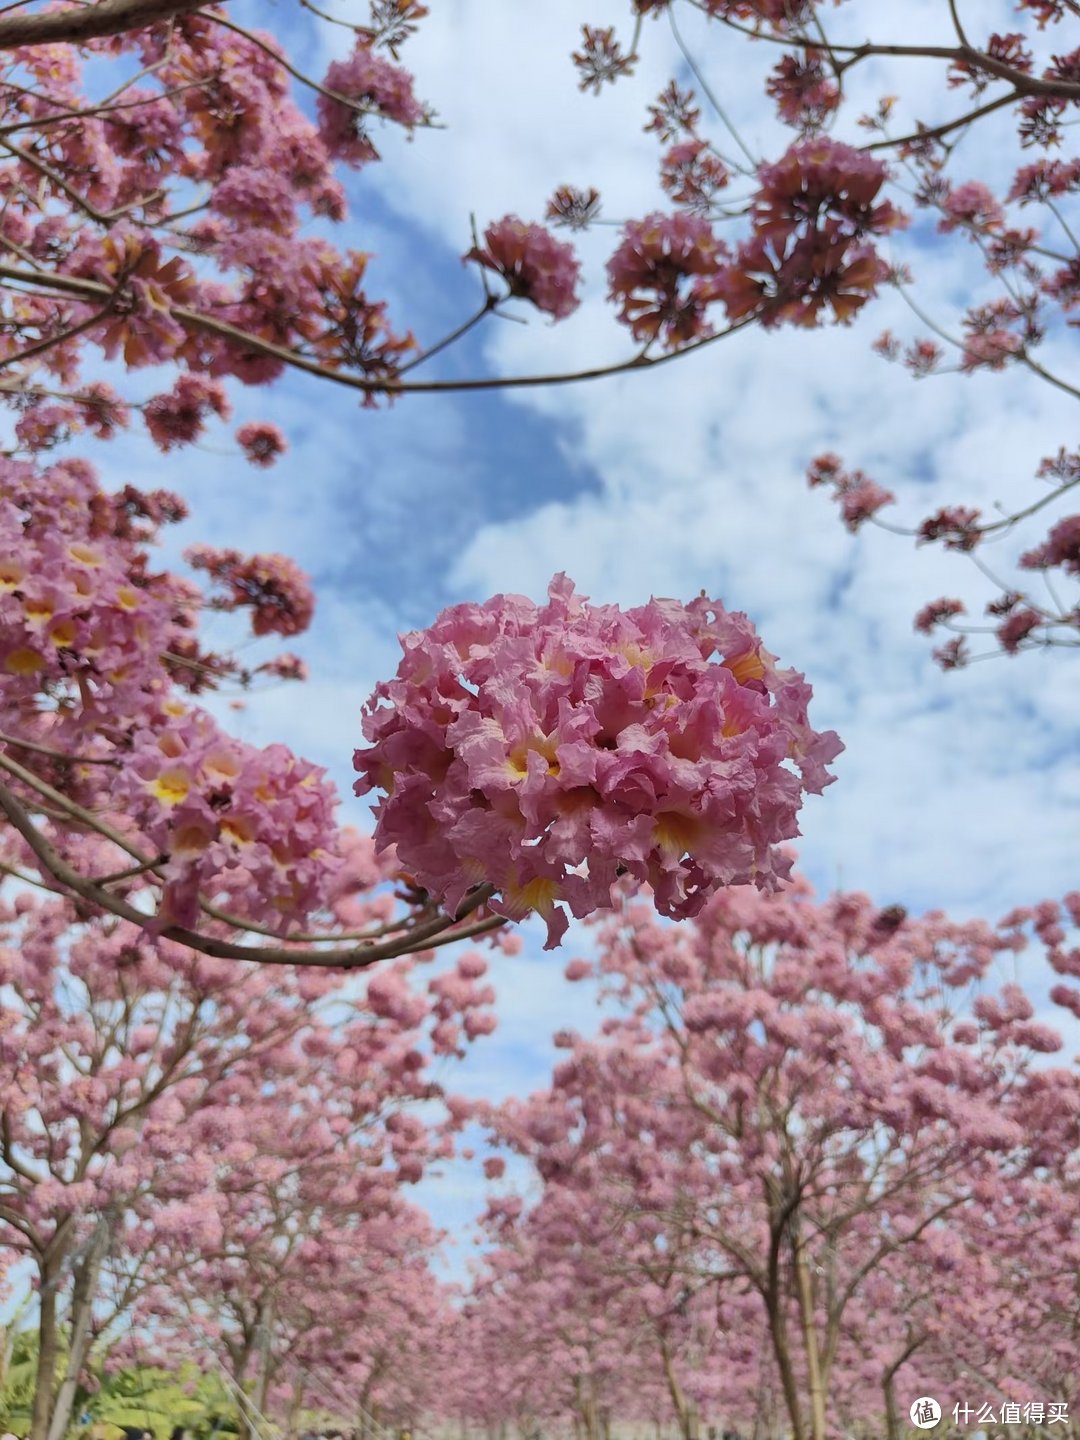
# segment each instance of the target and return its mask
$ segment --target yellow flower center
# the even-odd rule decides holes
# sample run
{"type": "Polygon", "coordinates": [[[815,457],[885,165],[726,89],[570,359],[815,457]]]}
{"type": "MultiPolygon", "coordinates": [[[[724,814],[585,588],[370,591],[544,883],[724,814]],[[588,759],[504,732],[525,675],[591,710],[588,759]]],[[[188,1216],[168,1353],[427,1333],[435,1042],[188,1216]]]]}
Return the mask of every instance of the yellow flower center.
{"type": "Polygon", "coordinates": [[[654,836],[656,843],[661,849],[678,856],[692,852],[700,831],[700,821],[694,817],[674,812],[663,812],[654,819],[654,836]]]}
{"type": "Polygon", "coordinates": [[[82,564],[92,567],[98,567],[103,563],[101,553],[93,548],[84,544],[77,542],[68,547],[68,553],[73,559],[82,564]]]}
{"type": "Polygon", "coordinates": [[[162,772],[150,785],[151,791],[159,801],[167,805],[175,805],[183,801],[191,791],[190,777],[182,770],[174,768],[162,772]]]}
{"type": "Polygon", "coordinates": [[[745,684],[751,680],[762,680],[766,672],[765,667],[757,651],[748,651],[738,656],[732,657],[723,661],[724,667],[729,669],[739,684],[745,684]]]}
{"type": "Polygon", "coordinates": [[[44,657],[37,651],[26,647],[19,647],[10,653],[5,663],[5,667],[8,672],[15,675],[31,675],[43,669],[45,665],[44,657]]]}

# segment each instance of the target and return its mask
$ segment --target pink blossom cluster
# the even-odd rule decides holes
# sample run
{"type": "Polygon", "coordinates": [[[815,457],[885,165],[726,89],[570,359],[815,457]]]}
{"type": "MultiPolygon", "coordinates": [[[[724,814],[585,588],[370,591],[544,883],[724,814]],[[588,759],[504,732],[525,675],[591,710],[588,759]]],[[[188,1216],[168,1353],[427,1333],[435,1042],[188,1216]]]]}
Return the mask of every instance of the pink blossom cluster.
{"type": "Polygon", "coordinates": [[[496,1028],[496,1015],[489,1007],[494,1003],[496,996],[493,986],[478,983],[487,973],[487,962],[477,951],[471,951],[462,956],[454,970],[433,979],[428,986],[429,994],[433,997],[432,1012],[436,1022],[432,1031],[432,1040],[437,1053],[463,1055],[461,1033],[471,1042],[482,1035],[493,1033],[496,1028]]]}
{"type": "Polygon", "coordinates": [[[925,543],[941,540],[947,549],[969,551],[975,548],[981,538],[982,532],[979,522],[980,512],[969,507],[959,506],[948,506],[941,509],[923,521],[919,529],[917,543],[925,543]]]}
{"type": "Polygon", "coordinates": [[[180,445],[190,444],[202,435],[208,414],[213,413],[224,420],[230,416],[231,407],[221,382],[198,374],[181,374],[170,392],[152,397],[143,407],[144,421],[153,441],[162,451],[167,452],[180,445]]]}
{"type": "Polygon", "coordinates": [[[307,680],[309,672],[305,660],[290,652],[283,652],[257,667],[255,673],[266,675],[281,680],[307,680]]]}
{"type": "Polygon", "coordinates": [[[196,283],[190,265],[178,256],[166,257],[157,238],[140,232],[136,227],[122,222],[102,238],[90,231],[82,234],[68,267],[69,273],[117,287],[113,302],[104,318],[94,329],[106,359],[121,353],[128,368],[162,363],[174,357],[183,345],[186,333],[182,324],[172,313],[172,305],[184,305],[195,299],[196,283]]]}
{"type": "Polygon", "coordinates": [[[997,229],[1004,224],[1004,209],[987,185],[978,181],[970,181],[958,186],[949,188],[942,203],[944,213],[938,225],[940,232],[948,232],[960,228],[978,231],[997,229]]]}
{"type": "Polygon", "coordinates": [[[573,229],[584,229],[599,216],[600,208],[600,196],[598,191],[591,187],[587,190],[565,184],[559,187],[548,202],[545,212],[545,218],[558,225],[573,229]]]}
{"type": "Polygon", "coordinates": [[[130,553],[94,524],[103,500],[90,467],[80,460],[64,460],[43,471],[28,461],[0,460],[0,709],[4,729],[19,731],[22,719],[40,708],[57,708],[61,717],[74,711],[107,712],[115,723],[143,703],[146,656],[165,650],[170,627],[169,592],[132,575],[130,553]]]}
{"type": "Polygon", "coordinates": [[[928,633],[936,626],[954,617],[965,613],[966,607],[959,599],[943,597],[927,604],[915,615],[914,628],[921,633],[928,633]]]}
{"type": "Polygon", "coordinates": [[[411,77],[407,71],[376,54],[369,45],[360,40],[347,60],[333,62],[327,70],[325,87],[341,99],[320,94],[317,104],[320,136],[331,156],[357,168],[380,157],[365,128],[365,120],[369,114],[378,115],[412,130],[424,117],[423,107],[413,94],[411,77]]]}
{"type": "Polygon", "coordinates": [[[996,634],[1003,650],[1009,654],[1017,653],[1023,641],[1044,623],[1044,615],[1027,607],[1014,609],[996,630],[996,634]]]}
{"type": "Polygon", "coordinates": [[[832,487],[832,496],[840,505],[842,519],[849,531],[854,532],[866,521],[870,519],[885,505],[895,502],[895,496],[860,471],[846,472],[840,457],[830,452],[816,457],[808,468],[807,481],[811,488],[827,484],[832,487]]]}
{"type": "Polygon", "coordinates": [[[207,713],[170,700],[155,720],[132,736],[129,760],[116,776],[116,791],[148,840],[169,858],[163,868],[167,882],[157,921],[192,926],[199,920],[199,891],[211,896],[224,889],[246,918],[284,932],[291,921],[316,911],[327,899],[329,878],[336,864],[335,795],[322,770],[276,744],[261,750],[225,735],[207,713]]]}
{"type": "Polygon", "coordinates": [[[695,138],[677,144],[667,151],[661,162],[660,183],[675,203],[692,212],[708,213],[720,191],[728,185],[731,176],[727,167],[706,142],[695,138]]]}
{"type": "Polygon", "coordinates": [[[215,186],[210,204],[210,210],[250,229],[258,228],[288,234],[296,227],[296,206],[294,186],[287,173],[261,166],[238,165],[230,168],[222,180],[215,186]]]}
{"type": "Polygon", "coordinates": [[[731,320],[757,312],[762,324],[793,323],[809,327],[818,324],[826,304],[839,321],[848,321],[875,291],[887,272],[868,238],[904,225],[907,218],[890,203],[876,198],[889,172],[884,164],[872,156],[822,136],[793,145],[777,162],[759,168],[760,187],[752,208],[752,236],[740,246],[734,264],[723,273],[720,289],[731,320]]]}
{"type": "Polygon", "coordinates": [[[236,432],[236,439],[250,463],[260,468],[269,468],[287,449],[286,438],[278,426],[267,422],[249,422],[240,426],[236,432]]]}
{"type": "Polygon", "coordinates": [[[906,216],[877,196],[887,176],[886,166],[871,156],[824,137],[796,143],[776,163],[759,167],[759,187],[751,209],[751,233],[732,255],[716,236],[705,215],[727,177],[725,167],[695,134],[692,121],[678,126],[674,121],[657,125],[666,136],[686,132],[661,163],[661,183],[683,208],[669,217],[656,213],[624,227],[622,240],[608,263],[609,297],[621,305],[619,317],[638,341],[660,340],[672,350],[712,334],[706,309],[721,301],[731,323],[755,318],[767,326],[783,323],[817,326],[827,305],[837,320],[848,321],[873,293],[887,273],[868,238],[906,223],[906,216]]]}
{"type": "MultiPolygon", "coordinates": [[[[633,70],[635,57],[625,53],[615,35],[614,27],[597,27],[586,24],[582,28],[581,49],[572,53],[572,60],[579,73],[579,88],[599,94],[604,84],[612,83],[621,76],[631,74],[633,70]]],[[[651,5],[656,0],[648,0],[651,5]]]]}
{"type": "Polygon", "coordinates": [[[525,223],[512,214],[486,227],[483,247],[473,247],[462,259],[474,261],[500,275],[507,284],[511,295],[528,300],[540,310],[556,319],[565,318],[576,309],[579,301],[575,291],[581,269],[572,247],[556,240],[543,226],[525,223]]]}
{"type": "Polygon", "coordinates": [[[1066,517],[1055,524],[1050,531],[1046,540],[1039,546],[1021,557],[1020,564],[1027,569],[1043,569],[1060,566],[1066,573],[1080,578],[1080,515],[1066,517]]]}
{"type": "Polygon", "coordinates": [[[1021,168],[1017,171],[1007,196],[1008,200],[1018,200],[1021,205],[1063,196],[1068,193],[1080,190],[1080,159],[1062,160],[1044,158],[1021,168]]]}
{"type": "Polygon", "coordinates": [[[380,683],[365,707],[363,730],[371,747],[355,751],[356,793],[387,792],[374,808],[378,845],[395,844],[401,860],[431,894],[453,909],[473,884],[490,883],[499,893],[491,908],[516,920],[537,911],[547,922],[547,949],[557,945],[568,924],[561,902],[578,918],[608,906],[620,875],[651,886],[659,912],[675,917],[692,916],[721,885],[750,884],[770,889],[791,865],[776,845],[798,833],[797,816],[804,790],[817,793],[832,780],[825,767],[843,749],[835,732],[816,733],[806,718],[811,691],[797,672],[778,669],[747,618],[701,596],[688,605],[661,598],[625,613],[614,606],[590,606],[563,574],[550,584],[546,606],[503,594],[481,605],[459,605],[444,611],[429,629],[402,637],[403,657],[394,680],[380,683]]]}
{"type": "Polygon", "coordinates": [[[621,241],[607,263],[610,299],[620,304],[619,317],[637,341],[661,340],[670,350],[711,333],[705,314],[707,305],[717,297],[714,287],[707,282],[714,280],[726,251],[706,217],[679,212],[666,216],[658,212],[625,226],[621,241]]]}
{"type": "Polygon", "coordinates": [[[986,329],[965,322],[965,342],[960,367],[967,372],[979,369],[1002,370],[1013,356],[1022,351],[1023,343],[1019,336],[1002,326],[986,329]]]}
{"type": "Polygon", "coordinates": [[[779,117],[786,123],[807,130],[819,127],[838,107],[840,98],[838,86],[830,76],[820,55],[808,53],[803,56],[785,55],[774,68],[766,85],[766,93],[775,101],[779,117]]]}

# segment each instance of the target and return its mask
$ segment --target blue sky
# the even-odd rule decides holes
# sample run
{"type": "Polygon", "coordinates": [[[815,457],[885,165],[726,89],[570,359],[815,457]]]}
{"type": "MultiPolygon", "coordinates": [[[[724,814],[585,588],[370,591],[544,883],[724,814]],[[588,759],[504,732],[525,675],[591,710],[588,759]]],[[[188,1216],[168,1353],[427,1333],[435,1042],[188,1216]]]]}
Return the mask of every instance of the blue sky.
{"type": "MultiPolygon", "coordinates": [[[[914,333],[903,303],[888,293],[853,326],[821,333],[748,333],[655,371],[574,387],[410,398],[366,412],[349,392],[293,375],[268,390],[236,390],[234,424],[177,457],[163,457],[141,436],[96,449],[105,482],[167,484],[188,496],[193,518],[169,541],[171,553],[196,540],[292,554],[317,582],[316,623],[298,646],[313,670],[309,685],[263,693],[229,724],[258,744],[282,739],[335,774],[348,818],[368,826],[367,804],[350,798],[352,748],[361,741],[360,707],[376,682],[397,668],[397,633],[427,624],[444,605],[509,590],[541,599],[551,575],[563,569],[597,602],[642,603],[652,594],[690,598],[702,589],[752,616],[767,646],[812,682],[816,727],[838,729],[848,748],[835,765],[836,784],[805,807],[800,863],[818,887],[866,890],[882,903],[987,917],[1077,887],[1080,781],[1075,761],[1075,661],[1067,650],[994,661],[945,677],[910,623],[919,605],[944,593],[966,596],[975,612],[993,593],[965,561],[875,531],[849,538],[825,496],[808,492],[802,474],[811,456],[833,448],[898,494],[897,522],[915,523],[939,503],[1034,499],[1036,464],[1070,439],[1070,400],[1026,373],[917,382],[869,352],[884,327],[914,333]],[[235,422],[271,417],[287,431],[291,451],[269,472],[249,468],[228,439],[235,422]]],[[[584,19],[629,30],[620,0],[548,0],[544,7],[493,6],[486,0],[436,6],[402,56],[447,128],[405,140],[389,129],[378,137],[386,161],[346,180],[354,216],[337,242],[376,252],[369,279],[397,322],[429,343],[469,314],[481,292],[475,273],[461,265],[473,210],[481,225],[510,211],[535,220],[558,184],[598,185],[610,218],[632,218],[659,206],[656,140],[641,133],[645,110],[680,61],[665,25],[647,23],[638,74],[598,99],[579,94],[569,58],[584,19]]],[[[491,1098],[542,1086],[553,1058],[551,1031],[596,1024],[588,992],[562,980],[563,965],[584,947],[575,927],[559,953],[541,956],[542,931],[530,924],[523,957],[494,959],[501,1025],[447,1081],[491,1098]]],[[[526,326],[494,319],[429,369],[434,376],[569,369],[631,353],[604,300],[603,260],[617,232],[602,226],[580,244],[587,275],[580,312],[557,327],[519,305],[526,326]]],[[[750,47],[683,20],[682,28],[753,148],[780,150],[750,47]]],[[[893,248],[916,267],[924,306],[945,320],[987,289],[972,253],[919,227],[893,248]]],[[[892,90],[928,121],[954,111],[931,67],[897,72],[883,65],[854,79],[866,108],[892,90]]],[[[482,1206],[478,1167],[462,1163],[420,1189],[439,1221],[462,1231],[482,1206]]],[[[944,7],[922,0],[897,7],[844,6],[834,25],[894,27],[935,39],[944,7]]],[[[1010,174],[1006,126],[966,142],[958,179],[1010,174]]],[[[345,33],[290,18],[287,22],[313,71],[340,49],[345,33]]],[[[984,29],[1011,29],[1010,6],[997,0],[977,6],[984,29]]],[[[1042,996],[1048,981],[1035,959],[1020,962],[1019,978],[1042,996]]],[[[1004,541],[997,553],[1012,557],[1040,536],[1036,528],[1004,541]]],[[[1054,337],[1046,355],[1064,365],[1065,343],[1054,337]]],[[[362,20],[359,4],[336,10],[362,20]]]]}

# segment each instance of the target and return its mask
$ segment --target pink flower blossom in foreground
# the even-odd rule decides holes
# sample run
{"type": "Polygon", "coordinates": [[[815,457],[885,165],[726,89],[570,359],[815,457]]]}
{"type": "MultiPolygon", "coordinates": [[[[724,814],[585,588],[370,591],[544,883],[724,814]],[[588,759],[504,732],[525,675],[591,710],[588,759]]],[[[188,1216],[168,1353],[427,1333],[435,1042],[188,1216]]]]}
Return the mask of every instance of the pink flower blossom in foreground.
{"type": "Polygon", "coordinates": [[[811,690],[799,673],[778,669],[747,618],[701,596],[688,604],[660,598],[629,611],[588,604],[561,573],[551,582],[546,606],[508,595],[446,609],[428,630],[402,636],[403,657],[394,680],[380,683],[365,708],[363,728],[370,747],[355,752],[356,794],[385,790],[375,809],[377,846],[395,844],[401,861],[442,904],[455,908],[470,887],[487,881],[499,892],[491,908],[516,920],[535,910],[548,922],[547,948],[556,947],[569,922],[560,901],[579,919],[612,903],[612,888],[622,874],[652,886],[658,911],[678,919],[695,914],[721,886],[748,884],[771,890],[791,867],[776,845],[798,834],[797,817],[804,791],[818,793],[832,780],[825,767],[843,748],[835,732],[816,733],[806,719],[811,690]]]}
{"type": "Polygon", "coordinates": [[[558,319],[566,318],[580,304],[574,290],[581,270],[571,245],[557,241],[543,226],[524,223],[515,216],[508,216],[487,228],[484,234],[485,248],[474,247],[464,257],[498,273],[508,284],[511,295],[529,300],[539,309],[558,319]]]}

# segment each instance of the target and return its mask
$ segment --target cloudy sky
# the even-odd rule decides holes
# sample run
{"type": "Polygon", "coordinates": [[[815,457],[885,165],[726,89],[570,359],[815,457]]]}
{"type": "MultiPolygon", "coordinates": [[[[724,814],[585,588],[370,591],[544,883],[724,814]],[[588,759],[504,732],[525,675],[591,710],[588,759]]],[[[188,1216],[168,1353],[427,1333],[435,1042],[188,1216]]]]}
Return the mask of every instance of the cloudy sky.
{"type": "MultiPolygon", "coordinates": [[[[258,473],[233,452],[226,429],[172,461],[137,439],[115,451],[111,479],[152,478],[186,493],[194,513],[175,544],[206,540],[292,554],[315,578],[320,607],[302,649],[313,671],[309,685],[263,694],[232,722],[251,741],[285,740],[336,775],[348,817],[369,826],[366,804],[348,798],[363,699],[398,663],[397,633],[428,624],[444,605],[506,591],[542,599],[550,577],[563,569],[593,601],[635,605],[655,594],[689,599],[702,590],[751,615],[767,646],[814,685],[813,722],[843,736],[836,783],[804,808],[801,865],[820,889],[864,889],[882,903],[996,918],[1012,906],[1075,889],[1080,777],[1075,761],[1075,661],[1067,650],[991,660],[950,676],[939,673],[911,615],[939,594],[964,596],[975,613],[994,593],[969,562],[874,530],[850,538],[826,497],[805,487],[806,461],[832,448],[898,494],[892,519],[913,524],[945,501],[1018,506],[1037,497],[1036,464],[1072,437],[1070,399],[1027,373],[915,380],[871,354],[870,343],[887,325],[904,337],[922,330],[892,291],[848,329],[743,334],[654,371],[574,386],[416,397],[364,412],[350,394],[299,376],[237,396],[237,420],[269,416],[285,428],[292,448],[273,470],[258,473]]],[[[673,74],[689,78],[666,21],[646,23],[637,73],[597,98],[580,93],[570,58],[584,20],[630,32],[626,0],[563,0],[495,5],[488,0],[444,0],[401,54],[446,129],[378,136],[385,163],[346,178],[354,218],[339,242],[376,252],[370,287],[428,344],[469,316],[481,295],[478,275],[459,260],[469,245],[470,213],[482,225],[509,212],[536,221],[557,185],[597,186],[610,221],[639,217],[664,203],[656,181],[657,141],[642,131],[646,107],[673,74]]],[[[542,932],[529,925],[524,956],[495,962],[501,1026],[450,1079],[476,1095],[518,1094],[545,1082],[557,1025],[593,1026],[589,996],[562,980],[563,965],[585,945],[573,928],[561,954],[541,955],[542,932]]],[[[583,237],[584,303],[571,320],[554,326],[521,303],[509,310],[527,324],[496,318],[419,374],[446,377],[572,370],[632,353],[604,298],[603,262],[618,233],[608,224],[583,237]]],[[[786,143],[761,94],[767,55],[682,8],[681,32],[752,152],[776,155],[786,143]]],[[[989,291],[971,248],[921,219],[891,250],[915,268],[922,306],[945,324],[989,291]]],[[[946,118],[961,101],[932,66],[856,71],[853,110],[872,109],[882,93],[900,94],[896,123],[946,118]]],[[[895,37],[950,41],[945,3],[909,0],[902,7],[848,5],[829,17],[836,38],[895,37]]],[[[315,74],[348,38],[279,2],[276,28],[315,74]]],[[[460,1229],[480,1207],[477,1175],[465,1164],[423,1190],[439,1219],[460,1229]]],[[[1010,175],[1009,127],[990,124],[958,152],[957,179],[1010,175]]],[[[980,0],[977,34],[1013,28],[1009,4],[980,0]]],[[[999,568],[1041,536],[1036,527],[995,547],[999,568]]],[[[1043,995],[1047,979],[1035,961],[1021,961],[1021,977],[1043,995]]],[[[1045,363],[1065,369],[1066,341],[1051,336],[1045,363]]],[[[367,7],[338,0],[334,13],[362,21],[367,7]]],[[[723,138],[706,107],[706,131],[723,138]]]]}

